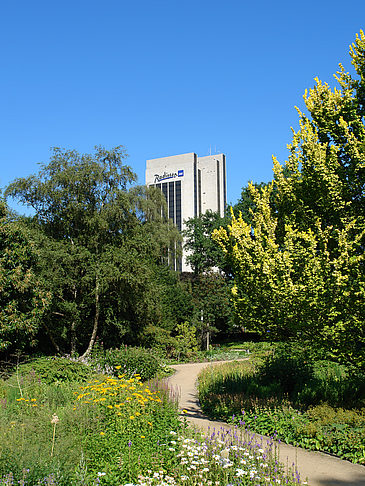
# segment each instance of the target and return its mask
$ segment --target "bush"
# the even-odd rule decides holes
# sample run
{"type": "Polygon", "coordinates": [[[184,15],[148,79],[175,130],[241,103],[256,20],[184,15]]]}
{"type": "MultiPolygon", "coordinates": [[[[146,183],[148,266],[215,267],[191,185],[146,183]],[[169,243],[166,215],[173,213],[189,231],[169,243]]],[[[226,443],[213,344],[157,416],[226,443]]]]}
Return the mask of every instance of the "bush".
{"type": "Polygon", "coordinates": [[[175,329],[176,337],[175,335],[176,343],[175,356],[178,360],[183,359],[189,359],[193,357],[197,354],[198,348],[198,342],[196,336],[196,328],[192,325],[187,322],[184,322],[177,325],[175,329]]]}
{"type": "Polygon", "coordinates": [[[18,379],[27,380],[40,381],[47,384],[56,383],[76,382],[85,381],[90,375],[90,368],[83,363],[71,360],[67,358],[55,357],[41,357],[26,363],[20,364],[10,377],[9,380],[13,381],[18,379]]]}
{"type": "Polygon", "coordinates": [[[156,351],[162,356],[166,358],[173,358],[176,354],[176,349],[178,344],[176,339],[172,337],[170,331],[161,327],[152,325],[148,325],[144,330],[143,335],[141,338],[143,345],[152,348],[156,351]]]}
{"type": "Polygon", "coordinates": [[[104,351],[101,350],[98,355],[93,358],[101,368],[109,374],[116,376],[124,374],[128,377],[139,375],[142,381],[147,381],[156,376],[161,369],[159,362],[152,353],[153,351],[149,351],[143,348],[135,347],[128,347],[126,346],[119,349],[111,349],[104,351]]]}
{"type": "Polygon", "coordinates": [[[260,382],[265,386],[275,383],[280,387],[283,394],[293,398],[298,391],[302,389],[304,385],[314,377],[313,364],[305,351],[299,351],[292,347],[284,346],[279,346],[272,355],[268,356],[259,369],[257,375],[260,382]]]}

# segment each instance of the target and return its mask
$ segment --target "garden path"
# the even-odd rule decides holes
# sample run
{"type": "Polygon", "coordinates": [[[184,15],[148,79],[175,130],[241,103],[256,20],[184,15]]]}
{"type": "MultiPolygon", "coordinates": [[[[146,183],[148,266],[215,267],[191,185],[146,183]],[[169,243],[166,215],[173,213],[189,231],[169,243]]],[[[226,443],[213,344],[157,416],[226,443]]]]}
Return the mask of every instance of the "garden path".
{"type": "MultiPolygon", "coordinates": [[[[360,465],[356,465],[325,453],[310,451],[280,443],[282,444],[278,444],[279,454],[279,458],[282,463],[291,465],[295,463],[302,480],[307,478],[309,486],[365,486],[365,467],[360,465]]],[[[213,421],[203,414],[200,407],[198,397],[197,390],[195,385],[198,375],[203,368],[212,364],[218,364],[224,362],[217,362],[213,363],[194,363],[175,365],[171,367],[177,372],[168,379],[169,386],[179,392],[179,408],[187,412],[183,414],[194,427],[206,430],[225,428],[233,428],[228,423],[213,421]]],[[[256,436],[260,439],[261,436],[256,436]]]]}

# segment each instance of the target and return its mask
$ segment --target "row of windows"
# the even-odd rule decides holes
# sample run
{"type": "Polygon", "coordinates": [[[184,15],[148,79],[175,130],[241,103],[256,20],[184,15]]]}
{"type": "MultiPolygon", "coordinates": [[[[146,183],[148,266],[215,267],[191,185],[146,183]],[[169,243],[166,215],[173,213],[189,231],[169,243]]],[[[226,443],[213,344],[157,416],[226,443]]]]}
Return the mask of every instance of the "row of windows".
{"type": "Polygon", "coordinates": [[[181,196],[181,181],[175,181],[177,182],[161,183],[157,184],[153,186],[163,191],[167,204],[168,218],[172,220],[179,230],[180,232],[182,228],[181,196]]]}
{"type": "MultiPolygon", "coordinates": [[[[180,231],[182,230],[182,221],[181,198],[181,181],[173,181],[175,182],[161,183],[155,185],[153,186],[161,190],[167,202],[167,211],[169,219],[171,219],[180,231]]],[[[169,248],[166,259],[171,268],[177,271],[181,272],[182,268],[181,247],[181,243],[177,243],[178,247],[173,248],[169,248]]]]}

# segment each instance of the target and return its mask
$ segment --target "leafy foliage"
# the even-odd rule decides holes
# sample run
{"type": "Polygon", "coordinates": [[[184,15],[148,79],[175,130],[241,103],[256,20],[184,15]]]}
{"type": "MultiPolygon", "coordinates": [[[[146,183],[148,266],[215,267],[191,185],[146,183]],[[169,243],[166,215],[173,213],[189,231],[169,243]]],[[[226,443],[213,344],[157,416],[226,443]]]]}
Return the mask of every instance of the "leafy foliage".
{"type": "Polygon", "coordinates": [[[224,251],[235,278],[235,284],[232,291],[236,314],[242,325],[270,339],[284,339],[306,341],[329,357],[361,367],[365,367],[365,332],[363,319],[365,296],[364,263],[365,226],[364,213],[365,136],[363,94],[365,80],[362,65],[365,48],[365,35],[361,32],[351,50],[352,61],[359,76],[355,81],[341,66],[337,78],[342,90],[331,91],[328,85],[319,82],[304,98],[312,120],[300,113],[300,130],[294,133],[289,159],[283,168],[274,158],[274,181],[260,190],[252,184],[248,187],[255,205],[250,224],[241,217],[232,215],[232,223],[225,229],[216,230],[213,236],[224,251]]]}
{"type": "Polygon", "coordinates": [[[91,370],[87,365],[67,358],[55,357],[40,357],[19,365],[12,375],[9,379],[12,383],[19,379],[23,382],[29,382],[30,380],[34,382],[40,381],[39,382],[47,384],[73,382],[80,382],[84,381],[90,376],[91,370]]]}
{"type": "Polygon", "coordinates": [[[195,317],[196,327],[199,333],[203,342],[208,331],[211,336],[217,335],[226,336],[235,330],[236,326],[233,318],[233,308],[230,296],[231,288],[231,284],[226,277],[219,273],[211,271],[198,276],[192,281],[192,291],[195,307],[195,317]]]}
{"type": "Polygon", "coordinates": [[[127,154],[122,146],[109,150],[96,146],[94,154],[80,154],[75,151],[65,151],[55,147],[49,165],[43,165],[39,174],[16,180],[7,188],[6,195],[11,196],[34,208],[36,214],[28,223],[33,232],[32,236],[42,256],[41,274],[53,295],[52,304],[44,322],[47,334],[57,351],[70,351],[72,355],[84,349],[86,357],[90,352],[98,334],[104,341],[136,340],[143,327],[157,318],[155,308],[160,296],[154,282],[154,266],[159,259],[163,248],[179,238],[177,230],[161,217],[161,207],[164,203],[162,195],[144,188],[128,187],[137,178],[130,168],[123,164],[127,154]]]}
{"type": "Polygon", "coordinates": [[[37,254],[21,224],[12,220],[4,202],[0,199],[0,351],[20,349],[35,343],[35,337],[40,326],[43,315],[49,303],[49,295],[45,290],[40,280],[36,275],[34,270],[37,263],[37,254]]]}
{"type": "Polygon", "coordinates": [[[96,353],[93,354],[93,359],[94,365],[99,365],[101,369],[107,371],[115,376],[123,374],[129,377],[137,375],[141,377],[142,381],[146,381],[154,378],[161,368],[159,362],[151,351],[142,348],[134,347],[124,346],[119,349],[111,349],[103,350],[99,348],[96,353]]]}
{"type": "Polygon", "coordinates": [[[198,349],[198,342],[196,336],[196,331],[194,327],[188,322],[184,322],[177,325],[175,331],[175,339],[176,343],[175,352],[175,356],[178,360],[183,359],[188,359],[193,357],[197,353],[198,349]]]}
{"type": "Polygon", "coordinates": [[[212,238],[212,232],[222,226],[226,226],[228,222],[228,218],[222,218],[219,213],[209,210],[200,216],[195,218],[191,218],[185,222],[186,229],[184,230],[185,244],[185,248],[187,252],[186,260],[191,266],[196,276],[209,271],[213,268],[217,268],[229,275],[229,269],[226,264],[223,253],[217,244],[212,238]]]}

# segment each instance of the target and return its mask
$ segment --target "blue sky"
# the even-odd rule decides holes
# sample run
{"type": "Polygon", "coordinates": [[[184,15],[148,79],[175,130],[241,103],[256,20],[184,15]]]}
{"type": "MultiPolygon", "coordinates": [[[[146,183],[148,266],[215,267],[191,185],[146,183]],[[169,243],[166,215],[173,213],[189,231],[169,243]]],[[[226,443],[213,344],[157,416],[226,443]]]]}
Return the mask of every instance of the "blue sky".
{"type": "Polygon", "coordinates": [[[129,153],[128,162],[144,184],[145,159],[192,152],[202,156],[220,151],[227,155],[228,201],[235,203],[248,180],[267,181],[272,177],[272,153],[283,163],[287,155],[286,145],[291,141],[291,127],[297,128],[299,120],[294,105],[303,109],[303,92],[313,85],[316,76],[334,86],[333,75],[340,61],[351,71],[348,48],[361,28],[365,28],[365,0],[352,0],[348,7],[340,0],[276,1],[177,1],[117,0],[7,1],[0,6],[1,86],[0,125],[0,188],[16,178],[27,176],[38,171],[38,163],[47,163],[52,145],[89,153],[95,145],[113,146],[124,145],[129,153]]]}

